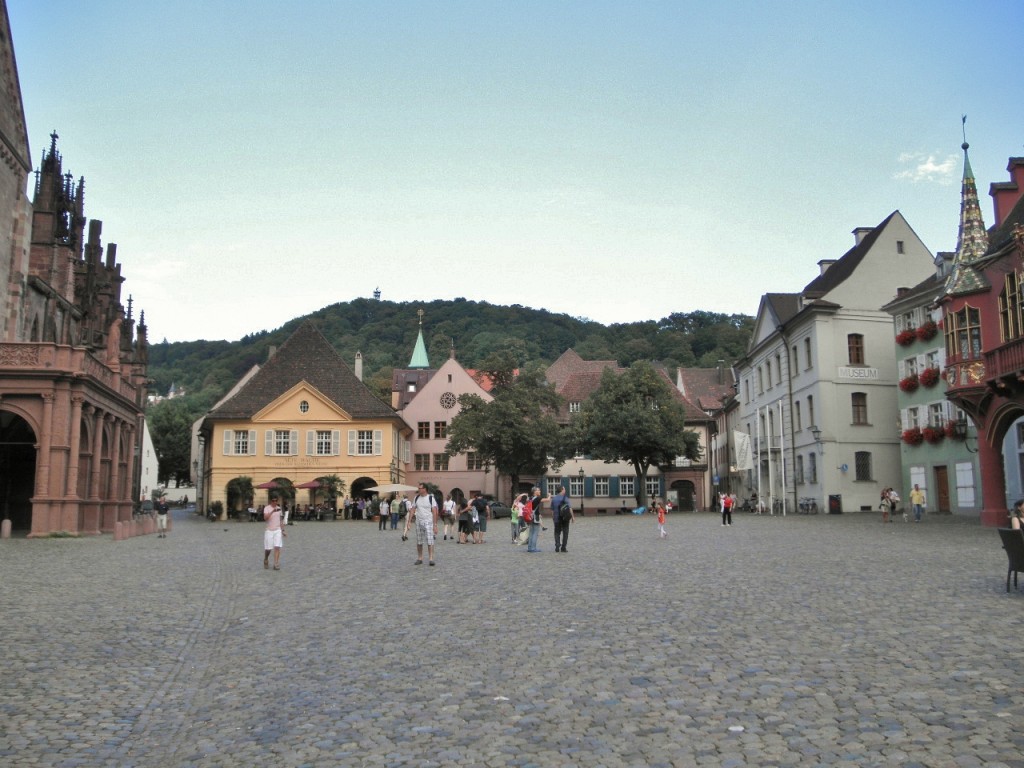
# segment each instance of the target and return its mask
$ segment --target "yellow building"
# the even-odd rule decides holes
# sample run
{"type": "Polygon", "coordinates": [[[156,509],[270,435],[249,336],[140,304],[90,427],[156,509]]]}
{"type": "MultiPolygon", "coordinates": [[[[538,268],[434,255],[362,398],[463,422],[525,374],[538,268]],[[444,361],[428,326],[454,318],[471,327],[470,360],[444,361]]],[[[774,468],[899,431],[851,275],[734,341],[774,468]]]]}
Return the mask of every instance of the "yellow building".
{"type": "Polygon", "coordinates": [[[201,445],[200,494],[205,506],[218,501],[227,506],[227,484],[234,478],[249,477],[257,488],[254,504],[266,503],[270,489],[261,487],[286,479],[297,488],[296,504],[312,503],[317,479],[335,474],[345,481],[347,493],[355,498],[371,486],[403,481],[410,458],[411,429],[392,408],[375,397],[310,321],[306,322],[231,396],[213,408],[203,420],[199,432],[201,445]]]}

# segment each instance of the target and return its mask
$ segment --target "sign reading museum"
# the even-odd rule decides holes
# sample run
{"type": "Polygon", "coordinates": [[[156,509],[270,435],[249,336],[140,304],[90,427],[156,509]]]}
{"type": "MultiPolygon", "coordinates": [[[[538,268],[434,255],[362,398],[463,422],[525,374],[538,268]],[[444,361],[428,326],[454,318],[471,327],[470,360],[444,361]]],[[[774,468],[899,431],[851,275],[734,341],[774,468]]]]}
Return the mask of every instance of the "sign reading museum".
{"type": "Polygon", "coordinates": [[[838,367],[837,374],[839,378],[858,379],[864,379],[877,380],[879,376],[878,368],[844,367],[838,367]]]}

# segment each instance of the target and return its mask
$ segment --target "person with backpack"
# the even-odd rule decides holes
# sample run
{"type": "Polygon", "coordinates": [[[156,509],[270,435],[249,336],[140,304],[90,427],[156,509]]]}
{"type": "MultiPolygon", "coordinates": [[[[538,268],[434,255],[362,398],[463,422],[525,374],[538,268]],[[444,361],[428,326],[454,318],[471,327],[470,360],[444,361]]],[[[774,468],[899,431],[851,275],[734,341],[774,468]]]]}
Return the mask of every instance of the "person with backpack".
{"type": "Polygon", "coordinates": [[[533,553],[541,551],[537,546],[539,534],[542,527],[541,520],[541,511],[543,502],[549,500],[542,497],[540,488],[535,486],[533,489],[533,495],[524,516],[526,522],[529,526],[528,553],[533,553]]]}
{"type": "Polygon", "coordinates": [[[567,543],[570,523],[575,519],[569,498],[564,486],[559,486],[556,494],[551,501],[552,515],[554,523],[555,552],[567,553],[567,543]]]}

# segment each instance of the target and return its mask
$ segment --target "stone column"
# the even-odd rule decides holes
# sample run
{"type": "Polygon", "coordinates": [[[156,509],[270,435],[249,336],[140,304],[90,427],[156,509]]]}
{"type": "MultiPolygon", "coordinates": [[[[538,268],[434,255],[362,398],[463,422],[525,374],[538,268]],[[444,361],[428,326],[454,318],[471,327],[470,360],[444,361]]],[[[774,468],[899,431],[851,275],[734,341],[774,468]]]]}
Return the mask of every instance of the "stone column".
{"type": "Polygon", "coordinates": [[[987,433],[979,429],[978,438],[979,469],[981,478],[983,507],[981,513],[981,524],[991,527],[1005,527],[1009,523],[1005,497],[1005,475],[1001,447],[993,447],[989,442],[987,433]]]}
{"type": "Polygon", "coordinates": [[[80,394],[73,394],[71,398],[70,429],[70,442],[64,493],[64,501],[62,507],[62,530],[77,532],[81,532],[83,520],[80,519],[80,506],[78,494],[78,481],[81,435],[81,416],[84,397],[80,394]]]}
{"type": "Polygon", "coordinates": [[[58,521],[51,521],[51,498],[49,485],[50,479],[53,413],[54,403],[54,393],[51,391],[42,393],[43,409],[43,420],[37,444],[37,461],[34,496],[32,503],[32,518],[29,537],[46,535],[54,531],[54,526],[58,521]]]}

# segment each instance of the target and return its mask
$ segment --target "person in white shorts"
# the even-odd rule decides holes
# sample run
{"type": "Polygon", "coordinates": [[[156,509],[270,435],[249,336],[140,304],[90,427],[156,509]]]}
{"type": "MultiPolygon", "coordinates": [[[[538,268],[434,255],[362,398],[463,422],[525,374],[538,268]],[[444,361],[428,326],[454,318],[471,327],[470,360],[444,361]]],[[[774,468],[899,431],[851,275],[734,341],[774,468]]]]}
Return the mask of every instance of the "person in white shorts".
{"type": "Polygon", "coordinates": [[[264,535],[264,569],[270,569],[269,560],[272,550],[274,554],[273,570],[280,570],[280,559],[283,540],[286,534],[282,524],[281,507],[277,504],[277,496],[272,496],[264,509],[263,513],[266,524],[264,535]]]}

